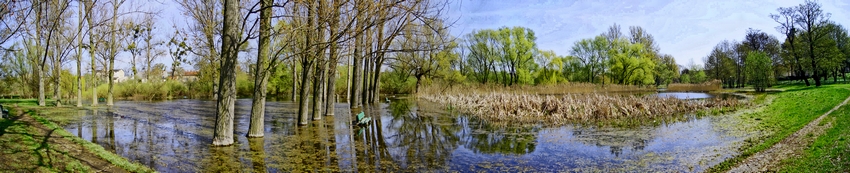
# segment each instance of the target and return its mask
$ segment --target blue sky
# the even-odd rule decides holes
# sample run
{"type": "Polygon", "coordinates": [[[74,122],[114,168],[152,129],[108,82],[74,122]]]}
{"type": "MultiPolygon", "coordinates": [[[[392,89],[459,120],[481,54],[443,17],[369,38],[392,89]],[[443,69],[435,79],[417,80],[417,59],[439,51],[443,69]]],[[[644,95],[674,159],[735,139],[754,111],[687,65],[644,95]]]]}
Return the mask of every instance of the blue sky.
{"type": "MultiPolygon", "coordinates": [[[[534,30],[537,37],[538,48],[545,50],[552,50],[561,55],[568,55],[571,47],[575,41],[596,36],[604,32],[614,23],[621,25],[622,32],[627,33],[629,26],[640,26],[655,37],[662,53],[673,55],[679,65],[687,65],[692,62],[701,66],[703,59],[717,43],[723,40],[742,40],[748,27],[761,30],[782,40],[785,38],[775,28],[778,24],[767,15],[776,12],[776,8],[795,6],[803,2],[803,0],[754,1],[746,0],[610,0],[451,0],[447,13],[448,20],[455,21],[450,32],[458,37],[476,30],[506,26],[523,26],[534,30]]],[[[173,27],[184,28],[188,17],[181,14],[181,7],[172,0],[131,0],[123,7],[147,11],[159,11],[159,17],[155,19],[159,32],[156,36],[163,40],[174,32],[173,27]]],[[[842,0],[820,0],[824,10],[832,14],[830,20],[850,27],[850,1],[842,0]]],[[[128,54],[122,52],[118,59],[117,68],[129,69],[128,54]]],[[[155,61],[170,66],[171,60],[169,56],[164,56],[155,61]]],[[[183,64],[183,68],[192,69],[191,65],[183,64]]]]}
{"type": "MultiPolygon", "coordinates": [[[[496,28],[503,26],[523,26],[534,30],[538,39],[538,48],[545,50],[552,50],[561,55],[567,55],[574,42],[581,39],[594,37],[605,31],[614,23],[621,25],[622,32],[628,33],[628,26],[640,26],[653,35],[662,52],[674,56],[678,64],[686,65],[692,62],[701,65],[703,59],[717,43],[723,40],[742,40],[748,28],[759,29],[782,40],[785,37],[774,29],[778,24],[768,16],[772,13],[777,13],[776,8],[795,6],[804,2],[801,0],[753,1],[747,0],[627,0],[586,0],[547,0],[521,1],[505,0],[501,1],[489,0],[456,0],[449,10],[450,20],[457,20],[452,29],[453,35],[459,36],[479,29],[496,28]]],[[[832,14],[830,19],[845,26],[850,25],[850,1],[834,0],[820,0],[824,10],[832,14]]]]}

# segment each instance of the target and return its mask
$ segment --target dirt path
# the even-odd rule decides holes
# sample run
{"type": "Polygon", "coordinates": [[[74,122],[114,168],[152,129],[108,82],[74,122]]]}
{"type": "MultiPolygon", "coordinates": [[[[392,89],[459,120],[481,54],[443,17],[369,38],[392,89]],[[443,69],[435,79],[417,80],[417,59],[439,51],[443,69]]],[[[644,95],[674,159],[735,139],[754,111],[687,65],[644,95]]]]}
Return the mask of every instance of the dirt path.
{"type": "Polygon", "coordinates": [[[819,125],[822,120],[834,111],[846,104],[850,101],[850,96],[847,99],[816,119],[809,123],[804,127],[786,138],[777,143],[768,149],[757,153],[751,156],[727,172],[775,172],[779,163],[783,160],[787,158],[796,156],[803,152],[807,145],[813,142],[816,136],[820,136],[826,128],[827,130],[832,124],[819,125]],[[814,137],[806,137],[809,135],[814,136],[814,137]]]}
{"type": "Polygon", "coordinates": [[[62,129],[52,129],[39,122],[32,117],[18,110],[17,115],[7,120],[3,120],[0,126],[0,160],[4,163],[0,165],[0,170],[15,172],[43,172],[53,170],[63,172],[78,172],[82,169],[88,172],[127,172],[127,171],[108,162],[95,154],[88,151],[82,146],[77,144],[70,140],[63,137],[54,131],[62,129]]]}

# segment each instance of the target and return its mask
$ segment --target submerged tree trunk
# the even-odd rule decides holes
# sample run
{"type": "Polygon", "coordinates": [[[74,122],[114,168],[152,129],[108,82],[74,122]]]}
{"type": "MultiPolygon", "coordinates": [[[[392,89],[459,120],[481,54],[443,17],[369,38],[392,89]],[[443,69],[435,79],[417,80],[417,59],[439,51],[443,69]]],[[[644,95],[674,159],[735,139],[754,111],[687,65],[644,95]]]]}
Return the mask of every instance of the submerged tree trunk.
{"type": "MultiPolygon", "coordinates": [[[[307,101],[308,99],[307,90],[310,86],[310,81],[308,77],[310,74],[312,68],[312,64],[305,64],[306,62],[302,62],[302,69],[301,76],[302,74],[301,82],[301,86],[299,86],[299,91],[298,105],[299,103],[298,115],[299,125],[308,125],[308,110],[307,112],[308,106],[307,101]]],[[[301,56],[306,56],[305,54],[301,56]]]]}
{"type": "Polygon", "coordinates": [[[349,100],[350,104],[350,108],[354,109],[356,108],[360,108],[361,104],[360,102],[361,94],[361,89],[363,81],[362,78],[362,63],[363,59],[360,54],[362,50],[357,43],[361,42],[361,40],[357,40],[355,46],[353,62],[352,75],[352,80],[353,84],[351,86],[351,91],[349,100]]]}
{"type": "Polygon", "coordinates": [[[336,52],[337,47],[336,43],[332,43],[331,47],[330,45],[329,56],[330,62],[327,69],[327,82],[325,94],[325,115],[330,116],[334,115],[334,105],[336,101],[335,83],[338,76],[336,72],[337,71],[336,66],[337,68],[338,58],[336,52]]]}
{"type": "Polygon", "coordinates": [[[252,100],[252,110],[250,120],[249,128],[247,136],[250,137],[263,137],[264,123],[264,113],[266,98],[266,94],[268,79],[268,75],[269,69],[267,60],[269,57],[269,51],[271,23],[271,0],[260,0],[261,7],[259,28],[258,55],[255,68],[254,96],[252,100]]]}
{"type": "Polygon", "coordinates": [[[291,72],[292,78],[292,84],[290,101],[295,102],[297,98],[297,94],[296,92],[298,88],[299,84],[298,80],[297,69],[296,65],[295,60],[292,60],[290,64],[291,68],[292,68],[291,72]]]}
{"type": "MultiPolygon", "coordinates": [[[[313,94],[312,107],[312,120],[321,120],[323,115],[321,108],[323,104],[323,90],[324,78],[326,74],[326,70],[327,63],[321,62],[316,65],[316,72],[314,76],[313,94]]],[[[320,57],[315,57],[318,58],[320,57]]]]}
{"type": "Polygon", "coordinates": [[[235,71],[237,60],[239,42],[241,34],[239,27],[240,12],[239,11],[239,0],[224,0],[224,11],[222,39],[221,61],[220,76],[218,93],[215,129],[212,144],[214,146],[225,146],[233,144],[233,122],[235,106],[236,92],[236,88],[235,84],[236,80],[235,71]]]}

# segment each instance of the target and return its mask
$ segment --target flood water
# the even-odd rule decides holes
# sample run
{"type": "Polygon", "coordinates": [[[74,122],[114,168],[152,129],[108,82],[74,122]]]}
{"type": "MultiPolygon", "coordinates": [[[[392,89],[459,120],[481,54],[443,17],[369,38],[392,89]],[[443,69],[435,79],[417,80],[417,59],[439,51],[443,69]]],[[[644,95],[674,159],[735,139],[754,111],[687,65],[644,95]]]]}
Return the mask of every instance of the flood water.
{"type": "Polygon", "coordinates": [[[364,108],[367,115],[373,117],[374,123],[366,128],[351,126],[352,119],[347,104],[337,104],[335,114],[301,127],[297,126],[295,102],[267,102],[264,138],[246,138],[250,113],[250,99],[239,99],[236,104],[235,129],[236,145],[229,147],[211,147],[214,120],[215,102],[200,100],[179,100],[156,102],[132,101],[118,101],[113,108],[62,113],[79,118],[63,126],[66,130],[131,160],[151,167],[161,172],[406,172],[476,172],[480,171],[513,172],[599,171],[604,172],[699,172],[733,155],[743,137],[732,135],[730,130],[734,125],[723,116],[690,117],[683,121],[653,123],[637,127],[604,127],[588,125],[496,127],[470,117],[443,110],[440,105],[409,99],[403,99],[364,108]]]}

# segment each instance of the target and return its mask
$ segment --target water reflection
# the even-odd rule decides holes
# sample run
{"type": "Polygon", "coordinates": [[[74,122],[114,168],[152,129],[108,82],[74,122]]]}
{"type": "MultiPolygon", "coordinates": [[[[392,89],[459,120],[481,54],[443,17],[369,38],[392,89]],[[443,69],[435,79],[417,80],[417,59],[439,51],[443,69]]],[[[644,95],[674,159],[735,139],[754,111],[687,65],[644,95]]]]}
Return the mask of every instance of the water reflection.
{"type": "Polygon", "coordinates": [[[311,122],[308,126],[299,127],[296,123],[295,104],[290,102],[267,102],[265,138],[246,138],[250,109],[250,99],[241,99],[236,103],[235,128],[236,145],[229,147],[210,147],[214,117],[214,101],[182,100],[152,102],[120,101],[111,109],[88,110],[73,112],[79,119],[66,125],[66,129],[111,151],[162,172],[328,172],[469,171],[492,170],[513,172],[520,171],[672,171],[689,172],[702,170],[734,154],[733,150],[741,139],[726,135],[725,130],[718,130],[716,123],[725,123],[712,118],[687,118],[683,121],[665,122],[655,125],[622,128],[587,126],[544,127],[540,126],[512,127],[492,126],[476,119],[445,110],[439,105],[408,99],[400,99],[350,112],[345,104],[338,104],[335,115],[311,122]],[[352,115],[361,111],[374,119],[373,125],[364,127],[352,126],[352,115]]]}

